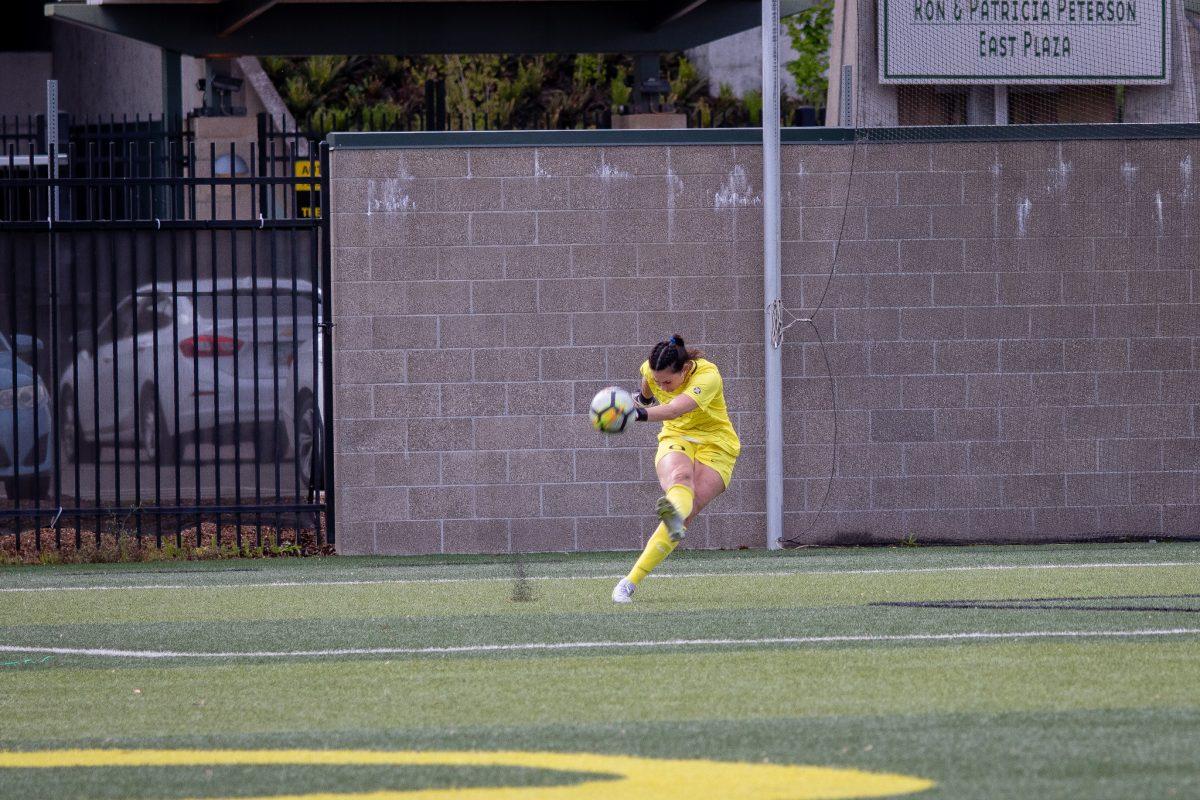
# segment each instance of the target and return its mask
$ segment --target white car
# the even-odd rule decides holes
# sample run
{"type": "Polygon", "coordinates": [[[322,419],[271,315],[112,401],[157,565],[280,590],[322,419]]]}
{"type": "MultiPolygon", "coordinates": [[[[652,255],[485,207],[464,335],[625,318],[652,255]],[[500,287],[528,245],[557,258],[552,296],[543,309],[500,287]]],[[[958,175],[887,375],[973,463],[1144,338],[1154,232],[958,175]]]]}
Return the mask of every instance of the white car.
{"type": "Polygon", "coordinates": [[[240,435],[239,446],[248,439],[253,441],[257,461],[276,461],[288,456],[297,417],[319,418],[313,378],[314,288],[307,280],[248,278],[145,284],[121,303],[98,328],[94,342],[79,342],[74,362],[67,364],[60,377],[60,435],[66,462],[95,460],[99,446],[137,446],[143,463],[173,464],[178,453],[194,442],[231,444],[240,435]]]}
{"type": "Polygon", "coordinates": [[[26,359],[44,346],[28,334],[14,336],[15,349],[4,335],[0,332],[0,479],[10,500],[32,501],[49,497],[53,472],[52,427],[53,423],[49,393],[26,359]]]}

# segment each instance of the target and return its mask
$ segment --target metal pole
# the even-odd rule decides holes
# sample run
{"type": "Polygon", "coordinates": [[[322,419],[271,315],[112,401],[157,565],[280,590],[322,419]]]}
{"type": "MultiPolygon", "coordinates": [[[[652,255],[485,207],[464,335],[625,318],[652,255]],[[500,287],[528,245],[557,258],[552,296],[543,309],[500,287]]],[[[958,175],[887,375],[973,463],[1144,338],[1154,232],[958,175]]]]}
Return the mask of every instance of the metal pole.
{"type": "Polygon", "coordinates": [[[854,128],[853,117],[853,65],[847,63],[842,67],[841,80],[841,96],[838,126],[854,128]]]}
{"type": "MultiPolygon", "coordinates": [[[[161,56],[162,102],[162,153],[166,155],[170,153],[169,143],[174,132],[182,130],[183,99],[182,89],[181,56],[180,52],[162,49],[161,56]]],[[[156,217],[166,217],[174,215],[173,201],[171,195],[171,188],[165,185],[152,187],[154,211],[156,217]]],[[[150,151],[150,176],[156,175],[159,165],[154,162],[152,146],[150,151]]],[[[173,168],[168,159],[163,163],[163,174],[174,178],[173,168]]]]}
{"type": "Polygon", "coordinates": [[[766,520],[768,549],[780,549],[783,535],[783,506],[782,407],[782,376],[781,351],[774,340],[774,318],[781,296],[780,263],[781,259],[780,154],[779,0],[762,0],[763,173],[764,261],[764,287],[765,317],[764,321],[766,466],[766,520]]]}
{"type": "MultiPolygon", "coordinates": [[[[336,546],[336,508],[334,406],[334,385],[332,372],[334,339],[333,334],[331,230],[332,227],[331,172],[329,146],[323,141],[320,146],[321,172],[320,178],[321,248],[321,322],[318,345],[315,352],[321,366],[320,385],[324,405],[323,436],[324,473],[321,485],[325,503],[327,543],[336,546]]],[[[444,119],[444,94],[440,102],[444,119]]]]}
{"type": "Polygon", "coordinates": [[[48,162],[48,174],[53,184],[50,197],[51,220],[56,222],[59,218],[59,205],[60,197],[59,188],[57,183],[59,175],[59,138],[60,134],[59,121],[59,93],[57,80],[51,79],[46,81],[46,139],[45,146],[48,162]]]}

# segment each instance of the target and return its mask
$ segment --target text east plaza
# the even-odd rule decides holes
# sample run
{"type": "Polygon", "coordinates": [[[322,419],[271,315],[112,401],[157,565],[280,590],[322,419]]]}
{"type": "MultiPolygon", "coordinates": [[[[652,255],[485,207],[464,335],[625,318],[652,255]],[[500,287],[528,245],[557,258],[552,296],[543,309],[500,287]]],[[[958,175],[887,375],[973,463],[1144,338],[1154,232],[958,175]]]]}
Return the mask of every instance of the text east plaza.
{"type": "Polygon", "coordinates": [[[1013,35],[992,35],[984,31],[979,31],[979,54],[980,58],[993,57],[1011,57],[1018,56],[1039,58],[1046,57],[1050,58],[1067,57],[1071,55],[1071,44],[1069,36],[1047,35],[1037,35],[1026,29],[1020,37],[1013,35]],[[1022,44],[1018,47],[1018,37],[1022,44]]]}
{"type": "Polygon", "coordinates": [[[914,21],[918,23],[946,22],[950,20],[968,23],[988,22],[995,23],[1049,22],[1070,23],[1137,23],[1137,0],[1056,0],[1052,3],[1048,0],[951,0],[949,10],[945,0],[914,0],[914,21]]]}

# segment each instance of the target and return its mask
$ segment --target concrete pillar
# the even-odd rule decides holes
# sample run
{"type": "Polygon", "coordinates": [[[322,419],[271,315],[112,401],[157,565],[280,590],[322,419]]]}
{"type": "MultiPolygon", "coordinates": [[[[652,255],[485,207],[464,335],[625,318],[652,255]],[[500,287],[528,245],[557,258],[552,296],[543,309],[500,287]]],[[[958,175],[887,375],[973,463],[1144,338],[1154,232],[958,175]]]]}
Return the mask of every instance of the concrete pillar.
{"type": "Polygon", "coordinates": [[[996,123],[995,104],[995,93],[992,85],[980,85],[968,87],[966,106],[966,121],[968,125],[991,125],[996,123]]]}
{"type": "Polygon", "coordinates": [[[1174,0],[1171,7],[1170,34],[1171,64],[1171,82],[1164,85],[1126,87],[1124,121],[1140,123],[1185,123],[1198,121],[1195,63],[1192,45],[1200,32],[1196,31],[1188,19],[1184,7],[1184,0],[1174,0]]]}
{"type": "Polygon", "coordinates": [[[879,70],[877,42],[877,5],[875,0],[835,0],[833,29],[831,38],[830,79],[826,124],[830,126],[863,127],[889,127],[898,125],[897,87],[881,85],[878,80],[879,70]],[[851,109],[849,118],[843,119],[845,111],[842,107],[844,68],[851,65],[851,109]]]}
{"type": "MultiPolygon", "coordinates": [[[[257,118],[246,116],[231,117],[197,117],[192,122],[196,153],[195,173],[197,177],[208,178],[249,177],[255,168],[251,153],[251,143],[258,144],[257,118]]],[[[231,219],[234,212],[234,196],[236,191],[236,219],[252,219],[252,187],[239,185],[234,191],[228,184],[214,187],[200,185],[196,191],[198,217],[205,220],[214,212],[217,219],[231,219]]]]}

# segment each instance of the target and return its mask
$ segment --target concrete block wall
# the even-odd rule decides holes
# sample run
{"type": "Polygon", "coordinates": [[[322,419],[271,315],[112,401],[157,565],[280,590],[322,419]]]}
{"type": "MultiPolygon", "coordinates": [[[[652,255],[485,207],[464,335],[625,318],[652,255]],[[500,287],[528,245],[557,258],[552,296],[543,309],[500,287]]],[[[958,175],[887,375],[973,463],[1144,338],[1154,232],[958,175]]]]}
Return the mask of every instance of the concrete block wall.
{"type": "MultiPolygon", "coordinates": [[[[786,532],[806,542],[1052,540],[1124,534],[1200,534],[1196,437],[1200,384],[1196,377],[1197,267],[1192,166],[1200,153],[1192,140],[966,143],[807,144],[784,146],[784,300],[798,315],[825,300],[815,319],[827,349],[802,322],[789,330],[784,348],[786,532]],[[824,498],[836,443],[826,355],[836,379],[838,472],[824,498]]],[[[338,548],[345,553],[495,552],[639,547],[653,526],[653,429],[611,438],[592,433],[583,412],[594,391],[609,383],[633,385],[638,365],[655,342],[674,332],[706,350],[721,369],[744,448],[732,486],[692,527],[689,547],[764,546],[762,346],[761,159],[757,146],[698,145],[335,150],[332,157],[338,548]]]]}

